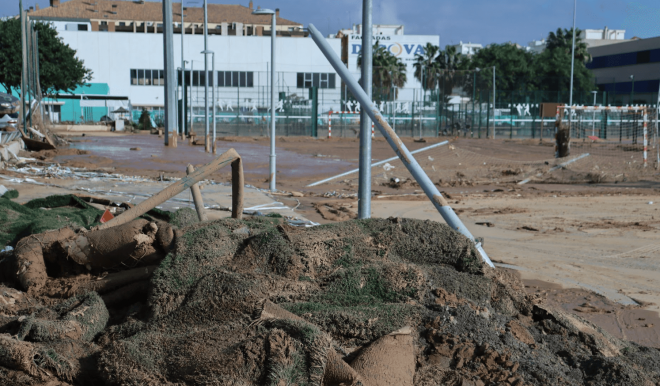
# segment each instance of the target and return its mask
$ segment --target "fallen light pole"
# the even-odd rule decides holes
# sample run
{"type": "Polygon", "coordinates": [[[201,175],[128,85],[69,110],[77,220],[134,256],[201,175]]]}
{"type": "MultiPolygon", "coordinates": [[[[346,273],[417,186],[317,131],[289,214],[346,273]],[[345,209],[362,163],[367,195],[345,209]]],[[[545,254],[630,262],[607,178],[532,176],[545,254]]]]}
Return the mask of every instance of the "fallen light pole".
{"type": "MultiPolygon", "coordinates": [[[[307,185],[309,187],[317,186],[335,179],[346,176],[359,171],[359,169],[355,169],[329,178],[307,185]]],[[[416,154],[428,150],[445,145],[449,143],[448,141],[444,141],[439,143],[410,152],[410,154],[416,154]]],[[[400,157],[396,156],[371,164],[372,168],[386,163],[395,160],[400,157]]]]}
{"type": "Polygon", "coordinates": [[[187,189],[189,189],[200,181],[206,178],[223,166],[231,163],[232,171],[232,218],[241,219],[243,211],[244,181],[242,162],[241,158],[236,151],[232,148],[208,164],[199,168],[185,177],[169,186],[163,190],[111,220],[99,226],[97,229],[104,229],[124,224],[144,214],[150,210],[187,189]]]}
{"type": "Polygon", "coordinates": [[[449,226],[473,241],[482,258],[489,266],[494,267],[488,256],[480,243],[475,240],[473,236],[458,217],[403,143],[350,73],[346,67],[313,24],[309,24],[308,29],[314,41],[338,74],[346,84],[353,95],[360,103],[363,110],[367,112],[389,144],[415,179],[449,226]]]}

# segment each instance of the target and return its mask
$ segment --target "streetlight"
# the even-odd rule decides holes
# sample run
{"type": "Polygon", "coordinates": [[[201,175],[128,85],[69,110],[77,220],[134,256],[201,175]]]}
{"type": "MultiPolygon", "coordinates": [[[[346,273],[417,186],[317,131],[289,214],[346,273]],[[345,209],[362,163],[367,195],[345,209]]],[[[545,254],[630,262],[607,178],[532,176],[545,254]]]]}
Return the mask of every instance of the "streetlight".
{"type": "Polygon", "coordinates": [[[184,141],[185,129],[185,120],[187,108],[185,101],[186,102],[187,97],[185,85],[186,85],[185,78],[185,74],[186,64],[188,63],[187,59],[182,61],[181,76],[182,89],[181,98],[182,103],[181,105],[180,122],[181,122],[180,126],[180,130],[181,140],[184,141]]]}
{"type": "Polygon", "coordinates": [[[631,83],[632,81],[631,89],[630,102],[630,106],[634,105],[633,104],[634,92],[634,75],[630,75],[631,83]]]}
{"type": "Polygon", "coordinates": [[[276,190],[276,165],[275,142],[276,119],[275,115],[276,101],[275,76],[275,70],[276,56],[275,52],[276,46],[276,12],[269,9],[259,9],[259,8],[251,13],[254,15],[272,15],[271,28],[271,127],[270,150],[270,169],[269,188],[272,192],[276,190]]]}
{"type": "MultiPolygon", "coordinates": [[[[215,78],[215,56],[214,51],[207,50],[200,52],[203,54],[212,54],[212,77],[213,81],[212,90],[212,107],[213,105],[212,112],[213,128],[212,143],[212,148],[213,154],[216,154],[216,105],[215,101],[216,87],[217,81],[215,78]]],[[[207,82],[208,85],[208,79],[207,82]]]]}
{"type": "Polygon", "coordinates": [[[185,78],[185,64],[189,62],[184,59],[184,38],[185,32],[184,17],[187,15],[184,15],[184,11],[188,9],[183,6],[184,1],[181,0],[181,65],[182,73],[181,71],[182,94],[182,102],[181,115],[180,119],[181,123],[180,132],[182,142],[184,138],[185,128],[185,118],[186,106],[185,101],[186,101],[185,78]]]}
{"type": "MultiPolygon", "coordinates": [[[[595,109],[593,110],[592,123],[592,136],[595,136],[595,109]]],[[[596,104],[596,100],[598,91],[592,91],[594,97],[593,101],[593,105],[595,108],[596,104]]]]}
{"type": "Polygon", "coordinates": [[[204,0],[204,51],[201,53],[204,53],[204,81],[205,99],[204,97],[205,105],[205,152],[210,152],[209,139],[209,123],[208,119],[209,115],[208,90],[208,59],[207,55],[208,51],[208,21],[207,0],[204,0]]]}

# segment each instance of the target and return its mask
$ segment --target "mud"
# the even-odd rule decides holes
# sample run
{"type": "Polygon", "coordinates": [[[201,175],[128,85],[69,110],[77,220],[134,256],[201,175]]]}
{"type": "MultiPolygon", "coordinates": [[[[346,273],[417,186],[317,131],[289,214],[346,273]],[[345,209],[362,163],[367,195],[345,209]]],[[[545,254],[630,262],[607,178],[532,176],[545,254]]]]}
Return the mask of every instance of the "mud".
{"type": "MultiPolygon", "coordinates": [[[[586,319],[548,303],[543,293],[529,292],[515,272],[485,267],[470,241],[441,223],[403,218],[352,220],[309,228],[297,228],[285,224],[281,218],[250,217],[243,220],[229,219],[200,223],[188,209],[169,216],[172,231],[162,243],[170,249],[155,268],[101,267],[79,272],[64,264],[59,271],[50,268],[44,286],[27,292],[0,286],[0,382],[4,384],[141,385],[185,384],[272,385],[587,385],[654,385],[660,383],[660,351],[615,336],[586,319]]],[[[163,224],[142,219],[129,234],[151,235],[153,248],[161,248],[155,239],[163,224]]],[[[598,308],[593,301],[580,312],[598,308]]],[[[116,253],[118,261],[127,253],[116,253]]]]}

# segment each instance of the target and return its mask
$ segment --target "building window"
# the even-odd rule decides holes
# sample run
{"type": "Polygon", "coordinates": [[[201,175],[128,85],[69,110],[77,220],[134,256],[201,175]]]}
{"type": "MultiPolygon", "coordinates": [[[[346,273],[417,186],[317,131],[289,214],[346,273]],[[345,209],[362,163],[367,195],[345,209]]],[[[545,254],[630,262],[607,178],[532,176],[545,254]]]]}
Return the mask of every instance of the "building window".
{"type": "Polygon", "coordinates": [[[126,25],[126,23],[124,22],[119,22],[119,26],[125,27],[126,25]]]}
{"type": "Polygon", "coordinates": [[[218,71],[218,81],[217,86],[222,87],[254,87],[254,81],[253,72],[233,71],[218,71]]]}
{"type": "Polygon", "coordinates": [[[336,74],[332,73],[297,73],[297,88],[306,88],[317,87],[323,89],[334,89],[335,87],[336,74]]]}
{"type": "Polygon", "coordinates": [[[164,70],[138,69],[130,69],[131,85],[146,86],[165,86],[165,75],[164,70]]]}
{"type": "Polygon", "coordinates": [[[641,64],[650,63],[651,61],[651,52],[652,51],[648,50],[647,51],[643,51],[637,52],[637,64],[641,64]]]}
{"type": "Polygon", "coordinates": [[[88,31],[88,25],[86,24],[78,24],[78,31],[88,31]]]}

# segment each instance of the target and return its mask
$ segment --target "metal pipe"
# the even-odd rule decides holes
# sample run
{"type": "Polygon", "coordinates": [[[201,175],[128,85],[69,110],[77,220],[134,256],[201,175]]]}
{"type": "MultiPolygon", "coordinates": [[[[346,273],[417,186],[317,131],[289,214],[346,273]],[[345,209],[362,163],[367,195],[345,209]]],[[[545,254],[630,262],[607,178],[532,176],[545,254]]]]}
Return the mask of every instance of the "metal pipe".
{"type": "Polygon", "coordinates": [[[185,29],[184,26],[184,11],[183,0],[181,0],[181,70],[182,68],[181,77],[181,83],[182,91],[181,106],[182,106],[180,114],[180,127],[178,131],[179,135],[183,135],[185,126],[186,105],[185,74],[184,44],[185,29]]]}
{"type": "Polygon", "coordinates": [[[204,114],[205,122],[205,152],[210,152],[209,133],[209,108],[208,93],[209,89],[208,84],[208,80],[209,76],[208,71],[208,19],[207,0],[204,0],[204,43],[204,62],[205,82],[204,86],[205,94],[204,102],[205,104],[205,116],[204,114]]]}
{"type": "Polygon", "coordinates": [[[127,223],[140,216],[178,194],[189,188],[201,180],[205,179],[221,167],[234,162],[240,158],[237,152],[232,148],[208,164],[197,169],[190,174],[169,186],[163,190],[111,220],[99,226],[97,229],[104,229],[127,223]]]}
{"type": "MultiPolygon", "coordinates": [[[[371,152],[372,154],[371,123],[366,108],[362,108],[360,114],[360,132],[359,165],[358,200],[358,218],[365,219],[371,217],[371,152]]],[[[372,97],[373,55],[372,37],[373,33],[372,20],[372,11],[373,9],[372,0],[363,0],[362,15],[362,62],[361,66],[362,88],[370,101],[372,97]]]]}
{"type": "Polygon", "coordinates": [[[23,4],[22,0],[19,1],[20,20],[21,39],[22,49],[22,54],[21,89],[21,114],[22,120],[23,134],[27,136],[28,132],[26,128],[27,126],[26,103],[26,94],[27,66],[27,51],[25,31],[25,13],[23,8],[23,4]]]}
{"type": "MultiPolygon", "coordinates": [[[[576,25],[576,8],[577,0],[574,0],[573,28],[572,45],[571,68],[570,91],[569,102],[569,106],[573,107],[573,91],[574,69],[575,51],[576,29],[575,31],[576,25]]],[[[570,129],[571,115],[572,110],[569,110],[569,127],[570,129]]]]}
{"type": "Polygon", "coordinates": [[[319,48],[356,98],[361,104],[363,110],[366,110],[382,134],[423,190],[449,226],[473,241],[482,258],[489,266],[494,267],[480,243],[475,241],[472,235],[455,213],[430,179],[425,173],[397,135],[392,129],[365,93],[360,87],[341,60],[313,24],[309,24],[309,29],[311,36],[319,48]]]}
{"type": "MultiPolygon", "coordinates": [[[[311,184],[306,186],[309,187],[317,186],[324,183],[359,171],[359,169],[353,169],[353,170],[331,177],[311,184]]],[[[444,141],[439,143],[410,152],[410,154],[416,154],[428,150],[441,146],[448,144],[448,141],[444,141]]],[[[400,157],[396,156],[371,164],[372,168],[397,159],[400,157]]]]}
{"type": "Polygon", "coordinates": [[[276,115],[275,111],[276,107],[276,81],[275,79],[276,73],[276,15],[275,13],[272,14],[271,29],[271,125],[270,146],[269,185],[269,191],[276,191],[276,158],[275,147],[276,125],[276,115]]]}
{"type": "Polygon", "coordinates": [[[496,125],[495,120],[496,100],[496,68],[497,67],[493,66],[493,126],[492,139],[495,139],[495,133],[496,125]]]}
{"type": "Polygon", "coordinates": [[[167,147],[169,144],[169,134],[175,132],[176,124],[176,90],[175,86],[176,82],[174,61],[173,38],[173,23],[172,0],[163,0],[163,29],[164,51],[165,91],[164,101],[165,103],[165,118],[164,116],[165,129],[164,142],[167,147]]]}
{"type": "MultiPolygon", "coordinates": [[[[209,220],[205,212],[205,209],[200,189],[197,183],[194,183],[190,188],[192,195],[197,214],[198,214],[198,219],[203,222],[209,220]]],[[[188,175],[192,174],[195,170],[193,166],[190,163],[187,167],[186,174],[188,175]]]]}
{"type": "Polygon", "coordinates": [[[190,138],[194,138],[195,137],[193,116],[193,83],[194,67],[194,63],[192,59],[191,58],[190,64],[191,62],[190,83],[190,87],[189,85],[190,91],[190,96],[189,100],[190,106],[190,138]]]}
{"type": "Polygon", "coordinates": [[[212,141],[212,150],[213,154],[216,154],[216,101],[215,99],[217,82],[215,68],[215,54],[213,51],[212,56],[212,75],[213,79],[212,92],[212,120],[213,124],[212,126],[213,130],[212,141]]]}

